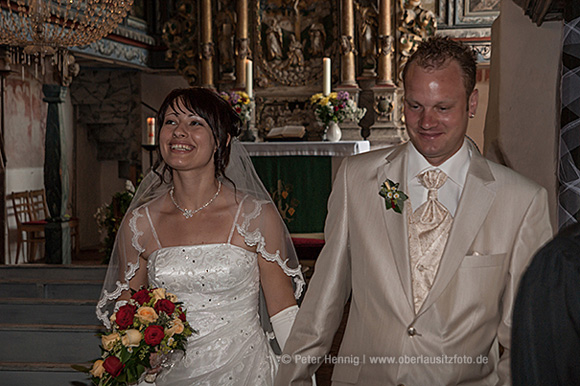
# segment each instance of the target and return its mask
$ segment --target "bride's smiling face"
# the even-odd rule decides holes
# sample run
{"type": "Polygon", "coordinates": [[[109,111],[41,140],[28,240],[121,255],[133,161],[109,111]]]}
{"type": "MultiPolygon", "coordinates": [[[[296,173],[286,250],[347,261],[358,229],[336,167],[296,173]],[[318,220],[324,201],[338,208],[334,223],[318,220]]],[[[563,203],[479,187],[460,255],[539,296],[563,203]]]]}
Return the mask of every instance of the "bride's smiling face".
{"type": "Polygon", "coordinates": [[[165,114],[159,136],[159,142],[161,155],[164,161],[172,168],[179,171],[208,169],[213,174],[214,166],[213,158],[216,146],[212,130],[205,120],[194,112],[187,110],[180,101],[174,105],[169,107],[165,114]]]}

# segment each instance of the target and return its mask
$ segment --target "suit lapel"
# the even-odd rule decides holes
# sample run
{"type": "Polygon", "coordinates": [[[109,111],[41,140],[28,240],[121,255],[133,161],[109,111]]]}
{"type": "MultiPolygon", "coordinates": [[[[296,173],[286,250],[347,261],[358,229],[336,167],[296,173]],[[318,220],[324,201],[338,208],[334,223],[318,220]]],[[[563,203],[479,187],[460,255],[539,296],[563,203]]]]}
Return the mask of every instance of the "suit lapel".
{"type": "MultiPolygon", "coordinates": [[[[392,254],[409,306],[413,308],[410,266],[408,252],[407,212],[409,207],[407,200],[404,205],[403,213],[400,214],[391,209],[387,210],[383,204],[382,214],[385,226],[385,233],[391,246],[392,254]]],[[[399,190],[406,192],[407,190],[406,172],[407,158],[407,145],[401,145],[386,157],[386,165],[379,168],[377,176],[377,186],[381,186],[387,178],[396,183],[400,183],[399,190]]]]}
{"type": "Polygon", "coordinates": [[[467,253],[486,217],[496,194],[495,180],[485,159],[472,146],[472,157],[466,181],[449,236],[434,283],[418,314],[422,314],[427,309],[437,300],[449,283],[467,253]]]}

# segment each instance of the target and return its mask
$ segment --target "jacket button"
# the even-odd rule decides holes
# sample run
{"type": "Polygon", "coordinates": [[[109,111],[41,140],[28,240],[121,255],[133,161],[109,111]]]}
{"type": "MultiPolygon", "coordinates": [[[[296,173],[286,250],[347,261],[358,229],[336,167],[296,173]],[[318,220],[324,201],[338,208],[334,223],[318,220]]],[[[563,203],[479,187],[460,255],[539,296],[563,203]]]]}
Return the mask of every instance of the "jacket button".
{"type": "Polygon", "coordinates": [[[412,326],[408,328],[407,333],[409,336],[413,336],[417,335],[417,330],[412,326]]]}

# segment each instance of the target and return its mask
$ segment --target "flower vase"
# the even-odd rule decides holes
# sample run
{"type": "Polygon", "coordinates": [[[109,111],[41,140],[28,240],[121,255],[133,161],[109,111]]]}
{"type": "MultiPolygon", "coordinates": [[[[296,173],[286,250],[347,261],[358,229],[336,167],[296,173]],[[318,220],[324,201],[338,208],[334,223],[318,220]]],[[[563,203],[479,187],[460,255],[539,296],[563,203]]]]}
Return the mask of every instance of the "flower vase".
{"type": "Polygon", "coordinates": [[[242,126],[242,131],[239,137],[241,141],[246,142],[254,142],[256,141],[256,137],[252,131],[250,126],[250,122],[244,122],[242,126]]]}
{"type": "Polygon", "coordinates": [[[341,130],[339,126],[336,122],[330,122],[325,132],[325,140],[329,141],[330,142],[337,142],[341,140],[342,134],[341,130]]]}

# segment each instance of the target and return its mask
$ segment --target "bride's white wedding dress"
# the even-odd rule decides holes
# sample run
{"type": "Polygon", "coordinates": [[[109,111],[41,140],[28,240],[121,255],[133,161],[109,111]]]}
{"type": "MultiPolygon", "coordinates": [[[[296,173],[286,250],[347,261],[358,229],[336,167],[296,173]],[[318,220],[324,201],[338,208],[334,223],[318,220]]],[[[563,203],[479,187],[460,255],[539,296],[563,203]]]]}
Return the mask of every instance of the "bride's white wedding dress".
{"type": "MultiPolygon", "coordinates": [[[[161,372],[155,382],[157,386],[226,385],[272,385],[278,364],[258,317],[259,288],[258,254],[230,243],[236,230],[242,235],[248,245],[255,245],[256,234],[245,234],[244,225],[247,219],[238,224],[239,209],[226,243],[163,247],[157,237],[147,206],[136,210],[143,210],[159,248],[148,257],[148,279],[150,285],[164,288],[177,296],[187,310],[187,320],[198,333],[188,339],[186,355],[169,369],[161,372]]],[[[140,231],[133,229],[138,236],[140,231]]]]}

